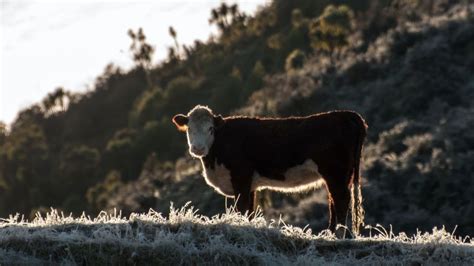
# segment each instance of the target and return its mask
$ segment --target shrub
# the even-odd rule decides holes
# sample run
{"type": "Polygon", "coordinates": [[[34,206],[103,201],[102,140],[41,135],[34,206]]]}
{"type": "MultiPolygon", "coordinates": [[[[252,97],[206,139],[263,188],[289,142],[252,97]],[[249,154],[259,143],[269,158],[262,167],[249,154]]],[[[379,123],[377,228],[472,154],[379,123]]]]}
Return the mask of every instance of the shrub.
{"type": "Polygon", "coordinates": [[[305,55],[304,52],[298,49],[296,49],[288,55],[287,60],[286,58],[285,69],[287,71],[291,71],[299,69],[303,67],[305,59],[305,55]]]}

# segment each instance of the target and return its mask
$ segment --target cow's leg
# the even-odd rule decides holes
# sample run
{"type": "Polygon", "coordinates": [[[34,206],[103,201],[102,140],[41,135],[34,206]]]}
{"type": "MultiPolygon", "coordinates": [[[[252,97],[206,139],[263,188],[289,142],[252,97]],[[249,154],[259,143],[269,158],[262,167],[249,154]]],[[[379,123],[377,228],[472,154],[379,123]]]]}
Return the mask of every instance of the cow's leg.
{"type": "Polygon", "coordinates": [[[328,212],[329,222],[328,229],[334,232],[336,227],[337,222],[336,219],[336,211],[333,199],[331,195],[328,190],[327,195],[328,193],[328,212]]]}
{"type": "Polygon", "coordinates": [[[237,200],[236,207],[237,211],[241,213],[241,214],[245,214],[246,212],[249,214],[253,211],[252,208],[253,201],[252,198],[252,193],[249,191],[242,190],[238,191],[233,190],[235,191],[235,199],[237,200]]]}
{"type": "Polygon", "coordinates": [[[257,191],[251,191],[250,195],[250,199],[249,210],[250,219],[253,219],[255,217],[255,213],[257,206],[257,191]]]}
{"type": "Polygon", "coordinates": [[[250,199],[249,210],[251,212],[255,212],[257,205],[257,192],[255,191],[251,191],[250,199]]]}
{"type": "Polygon", "coordinates": [[[241,214],[245,214],[247,211],[249,215],[253,210],[255,200],[254,198],[255,194],[251,190],[251,180],[252,180],[250,175],[244,175],[236,173],[231,173],[232,183],[234,192],[234,196],[237,201],[236,206],[238,212],[241,212],[241,214]]]}
{"type": "Polygon", "coordinates": [[[350,189],[348,185],[347,178],[342,178],[336,179],[327,180],[328,185],[328,189],[333,201],[334,208],[335,214],[335,224],[331,229],[335,232],[338,237],[343,237],[345,234],[345,229],[343,229],[339,232],[334,230],[337,226],[337,224],[341,224],[347,226],[347,220],[350,203],[351,196],[350,189]]]}

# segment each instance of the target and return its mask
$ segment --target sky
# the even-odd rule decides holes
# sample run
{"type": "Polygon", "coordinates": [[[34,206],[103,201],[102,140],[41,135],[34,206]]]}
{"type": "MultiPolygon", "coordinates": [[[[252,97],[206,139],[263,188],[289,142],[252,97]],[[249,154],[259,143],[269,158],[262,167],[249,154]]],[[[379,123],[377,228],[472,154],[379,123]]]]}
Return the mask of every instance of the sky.
{"type": "MultiPolygon", "coordinates": [[[[173,41],[168,32],[169,25],[174,27],[180,44],[192,44],[196,38],[206,42],[211,33],[216,34],[216,28],[208,24],[211,9],[218,6],[223,1],[195,0],[191,1],[167,0],[132,1],[128,0],[65,0],[0,0],[0,121],[10,124],[15,118],[19,110],[42,100],[46,94],[59,87],[76,92],[90,90],[96,77],[101,74],[107,64],[112,63],[124,69],[129,69],[133,64],[129,50],[131,41],[127,34],[128,29],[136,30],[142,26],[149,43],[155,47],[154,64],[166,58],[167,47],[173,46],[173,41]]],[[[241,11],[251,14],[268,0],[239,0],[225,2],[238,4],[241,11]]]]}

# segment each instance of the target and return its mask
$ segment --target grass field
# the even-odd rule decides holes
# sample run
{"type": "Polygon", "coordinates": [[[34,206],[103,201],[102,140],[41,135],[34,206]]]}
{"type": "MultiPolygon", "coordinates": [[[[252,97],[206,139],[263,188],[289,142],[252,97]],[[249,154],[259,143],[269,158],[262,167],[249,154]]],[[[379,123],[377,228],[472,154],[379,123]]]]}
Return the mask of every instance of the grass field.
{"type": "Polygon", "coordinates": [[[369,235],[344,240],[336,239],[334,235],[326,231],[314,234],[310,229],[290,226],[281,221],[268,221],[261,215],[250,221],[246,217],[229,210],[225,213],[211,218],[199,215],[193,208],[187,205],[179,209],[171,208],[168,218],[152,210],[145,214],[132,214],[129,218],[121,217],[120,213],[109,214],[101,213],[98,217],[92,218],[85,215],[76,218],[64,215],[53,210],[44,216],[39,215],[31,222],[23,221],[19,215],[3,219],[0,225],[0,264],[7,264],[147,264],[178,265],[200,264],[277,265],[354,264],[439,264],[474,265],[474,244],[469,237],[457,237],[443,229],[433,229],[431,233],[418,233],[410,237],[402,233],[396,234],[381,227],[373,227],[364,231],[369,235]]]}

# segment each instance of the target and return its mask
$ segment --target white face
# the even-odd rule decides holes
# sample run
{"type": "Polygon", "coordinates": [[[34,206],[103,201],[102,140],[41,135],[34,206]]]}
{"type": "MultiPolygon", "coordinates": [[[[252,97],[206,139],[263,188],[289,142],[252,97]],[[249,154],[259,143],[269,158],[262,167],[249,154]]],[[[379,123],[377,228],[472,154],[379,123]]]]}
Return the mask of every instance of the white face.
{"type": "Polygon", "coordinates": [[[189,147],[189,151],[191,155],[198,158],[203,157],[207,155],[214,141],[214,134],[215,130],[213,121],[210,117],[209,119],[203,119],[199,121],[193,121],[193,119],[190,119],[187,125],[187,138],[189,147]]]}

